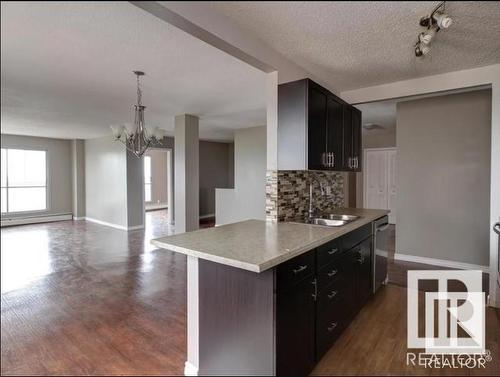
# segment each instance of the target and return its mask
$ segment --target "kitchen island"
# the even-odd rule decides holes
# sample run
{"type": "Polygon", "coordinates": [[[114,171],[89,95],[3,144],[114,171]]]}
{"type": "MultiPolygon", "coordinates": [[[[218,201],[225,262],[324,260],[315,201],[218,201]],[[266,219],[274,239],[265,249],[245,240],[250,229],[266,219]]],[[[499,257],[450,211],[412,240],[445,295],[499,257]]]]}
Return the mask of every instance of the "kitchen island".
{"type": "Polygon", "coordinates": [[[329,227],[288,222],[280,223],[252,220],[156,239],[151,242],[161,248],[188,255],[188,357],[184,374],[215,375],[307,375],[322,356],[371,295],[372,222],[388,213],[384,210],[338,209],[338,213],[358,215],[359,219],[341,227],[329,227]]]}

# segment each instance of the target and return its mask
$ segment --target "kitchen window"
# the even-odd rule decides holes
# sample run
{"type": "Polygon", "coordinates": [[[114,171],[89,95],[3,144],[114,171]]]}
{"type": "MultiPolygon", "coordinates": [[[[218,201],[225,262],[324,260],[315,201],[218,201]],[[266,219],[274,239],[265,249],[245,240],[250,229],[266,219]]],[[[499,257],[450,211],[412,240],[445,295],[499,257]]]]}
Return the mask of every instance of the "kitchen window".
{"type": "Polygon", "coordinates": [[[7,149],[1,148],[1,213],[8,213],[37,211],[42,211],[47,209],[47,155],[46,151],[39,150],[7,149]]]}

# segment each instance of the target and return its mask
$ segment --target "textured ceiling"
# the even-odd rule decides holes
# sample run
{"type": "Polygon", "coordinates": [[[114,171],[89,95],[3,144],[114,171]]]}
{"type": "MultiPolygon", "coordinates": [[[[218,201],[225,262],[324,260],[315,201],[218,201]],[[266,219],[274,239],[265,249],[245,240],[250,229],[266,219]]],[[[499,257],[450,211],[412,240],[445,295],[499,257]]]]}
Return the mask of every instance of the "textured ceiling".
{"type": "Polygon", "coordinates": [[[455,21],[451,27],[438,33],[429,55],[423,59],[417,59],[414,54],[414,46],[417,36],[422,30],[418,23],[421,17],[429,14],[438,2],[355,2],[228,2],[211,2],[211,7],[229,17],[241,27],[248,30],[287,57],[320,77],[338,91],[354,89],[384,83],[499,63],[500,59],[500,1],[462,2],[448,1],[446,11],[455,21]]]}
{"type": "Polygon", "coordinates": [[[126,2],[35,2],[29,3],[1,2],[1,132],[63,138],[87,138],[110,134],[109,125],[133,121],[132,106],[136,101],[134,69],[145,70],[143,102],[146,106],[146,124],[172,130],[175,114],[188,113],[200,115],[200,136],[209,139],[231,139],[233,129],[265,124],[265,74],[187,34],[126,2]]]}

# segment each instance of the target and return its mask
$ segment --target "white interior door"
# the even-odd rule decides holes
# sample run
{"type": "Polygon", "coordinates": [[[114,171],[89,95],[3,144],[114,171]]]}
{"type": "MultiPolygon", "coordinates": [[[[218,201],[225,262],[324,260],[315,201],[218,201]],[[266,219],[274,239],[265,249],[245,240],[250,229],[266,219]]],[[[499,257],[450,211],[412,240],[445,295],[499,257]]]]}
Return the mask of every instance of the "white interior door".
{"type": "Polygon", "coordinates": [[[391,211],[389,218],[390,223],[395,223],[396,219],[395,207],[397,190],[396,181],[396,162],[397,150],[394,148],[385,148],[381,149],[365,149],[364,177],[363,181],[364,193],[364,207],[375,209],[387,209],[391,211]]]}
{"type": "Polygon", "coordinates": [[[365,185],[366,193],[364,206],[367,208],[378,209],[387,209],[387,173],[388,175],[387,166],[387,155],[385,151],[375,150],[366,150],[366,162],[365,167],[366,171],[365,178],[366,176],[365,185]]]}

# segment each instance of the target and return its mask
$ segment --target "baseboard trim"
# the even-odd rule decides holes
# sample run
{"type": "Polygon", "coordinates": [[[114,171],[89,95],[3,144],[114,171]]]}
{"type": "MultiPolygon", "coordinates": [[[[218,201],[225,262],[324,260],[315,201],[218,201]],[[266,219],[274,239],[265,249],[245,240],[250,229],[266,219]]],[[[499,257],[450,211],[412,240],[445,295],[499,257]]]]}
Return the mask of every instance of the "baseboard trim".
{"type": "Polygon", "coordinates": [[[215,217],[215,213],[211,214],[208,214],[200,216],[199,215],[199,219],[215,218],[213,217],[215,217]]]}
{"type": "Polygon", "coordinates": [[[443,267],[453,268],[465,270],[481,270],[482,272],[489,273],[490,269],[489,266],[485,266],[481,265],[467,263],[440,259],[425,257],[409,255],[399,253],[395,253],[394,258],[396,260],[406,261],[443,267]]]}
{"type": "Polygon", "coordinates": [[[127,231],[135,230],[144,228],[144,225],[140,225],[128,227],[117,224],[107,222],[88,217],[83,218],[87,221],[101,225],[106,226],[108,226],[117,229],[127,231]]]}
{"type": "Polygon", "coordinates": [[[191,363],[187,361],[185,362],[184,375],[187,376],[198,376],[198,368],[196,367],[191,363]]]}
{"type": "Polygon", "coordinates": [[[1,219],[0,226],[3,227],[8,226],[23,225],[52,222],[61,221],[72,220],[72,214],[56,214],[58,215],[35,216],[31,217],[17,218],[1,219]]]}
{"type": "Polygon", "coordinates": [[[81,217],[77,217],[73,216],[73,220],[77,221],[81,221],[86,219],[86,218],[85,216],[81,217]]]}

